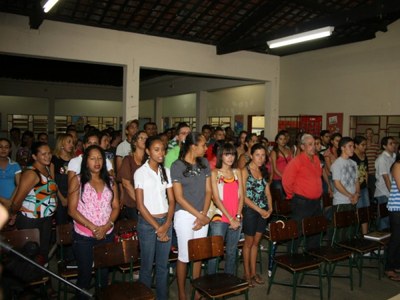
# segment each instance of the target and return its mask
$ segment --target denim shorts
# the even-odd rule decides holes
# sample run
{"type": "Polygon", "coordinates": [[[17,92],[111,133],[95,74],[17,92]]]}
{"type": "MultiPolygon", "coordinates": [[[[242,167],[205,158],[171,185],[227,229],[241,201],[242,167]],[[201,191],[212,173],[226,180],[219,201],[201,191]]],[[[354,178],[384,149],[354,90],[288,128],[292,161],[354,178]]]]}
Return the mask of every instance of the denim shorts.
{"type": "Polygon", "coordinates": [[[252,209],[246,206],[243,209],[243,233],[246,235],[251,236],[255,236],[256,232],[264,233],[266,229],[267,223],[267,219],[263,219],[259,213],[252,209]]]}

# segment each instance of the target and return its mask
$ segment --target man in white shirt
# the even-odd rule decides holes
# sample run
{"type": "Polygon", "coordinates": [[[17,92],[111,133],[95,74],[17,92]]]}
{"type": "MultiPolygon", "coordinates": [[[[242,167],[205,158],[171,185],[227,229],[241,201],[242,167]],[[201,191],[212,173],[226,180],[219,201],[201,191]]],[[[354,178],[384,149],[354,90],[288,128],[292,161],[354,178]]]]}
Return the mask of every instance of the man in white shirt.
{"type": "Polygon", "coordinates": [[[131,140],[134,135],[138,132],[139,126],[139,121],[135,119],[136,120],[131,120],[126,123],[125,130],[126,139],[117,146],[116,152],[115,167],[117,173],[122,163],[123,158],[128,155],[131,151],[131,140]]]}
{"type": "MultiPolygon", "coordinates": [[[[381,143],[381,148],[383,151],[378,157],[375,162],[375,174],[376,178],[374,198],[377,200],[378,204],[387,203],[390,192],[391,182],[391,174],[390,169],[395,160],[395,142],[394,138],[389,136],[382,138],[381,143]]],[[[379,219],[378,229],[380,230],[389,228],[389,222],[388,217],[379,219]]]]}

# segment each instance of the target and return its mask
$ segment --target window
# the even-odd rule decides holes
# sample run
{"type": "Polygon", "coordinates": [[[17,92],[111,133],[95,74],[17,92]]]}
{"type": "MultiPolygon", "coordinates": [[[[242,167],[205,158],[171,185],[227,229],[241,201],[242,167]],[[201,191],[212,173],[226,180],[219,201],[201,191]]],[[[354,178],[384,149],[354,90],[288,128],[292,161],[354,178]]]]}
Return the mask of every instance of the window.
{"type": "Polygon", "coordinates": [[[220,127],[225,128],[229,126],[231,126],[231,117],[209,117],[209,124],[214,127],[220,127]]]}
{"type": "Polygon", "coordinates": [[[192,131],[196,131],[196,117],[172,117],[171,119],[171,123],[172,127],[176,127],[180,122],[186,122],[190,127],[192,131]]]}

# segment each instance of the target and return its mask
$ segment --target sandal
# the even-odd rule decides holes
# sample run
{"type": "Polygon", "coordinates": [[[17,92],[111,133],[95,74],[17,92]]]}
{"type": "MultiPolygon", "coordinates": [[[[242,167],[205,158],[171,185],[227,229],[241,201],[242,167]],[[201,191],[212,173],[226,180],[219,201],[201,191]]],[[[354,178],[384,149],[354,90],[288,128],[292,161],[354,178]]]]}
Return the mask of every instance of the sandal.
{"type": "Polygon", "coordinates": [[[252,278],[248,277],[245,277],[244,280],[246,280],[248,283],[249,288],[251,288],[255,287],[254,283],[252,278]]]}
{"type": "Polygon", "coordinates": [[[400,282],[400,275],[396,274],[396,272],[392,271],[386,271],[385,274],[386,277],[391,280],[394,281],[400,282]]]}
{"type": "Polygon", "coordinates": [[[265,282],[262,277],[258,274],[256,274],[252,279],[254,282],[260,285],[266,284],[265,283],[265,282]]]}

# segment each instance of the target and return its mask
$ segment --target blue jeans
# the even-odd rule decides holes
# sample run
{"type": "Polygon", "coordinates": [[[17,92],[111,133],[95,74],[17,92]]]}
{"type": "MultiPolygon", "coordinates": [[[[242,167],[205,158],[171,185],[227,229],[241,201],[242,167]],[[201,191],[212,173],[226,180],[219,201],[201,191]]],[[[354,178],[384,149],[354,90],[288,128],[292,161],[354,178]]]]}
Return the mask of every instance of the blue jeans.
{"type": "MultiPolygon", "coordinates": [[[[234,230],[231,228],[229,228],[230,224],[223,222],[218,221],[216,222],[210,222],[210,236],[221,236],[224,238],[226,251],[225,258],[225,273],[236,274],[236,262],[237,246],[240,236],[241,228],[234,230]]],[[[217,258],[208,260],[208,274],[212,274],[216,273],[217,269],[217,258]]]]}
{"type": "MultiPolygon", "coordinates": [[[[76,259],[78,270],[77,286],[84,289],[89,289],[92,276],[93,254],[93,247],[100,244],[108,243],[113,241],[113,234],[108,234],[104,240],[98,240],[94,238],[81,235],[73,231],[73,248],[76,259]]],[[[100,272],[100,281],[99,283],[100,287],[105,287],[108,283],[108,268],[104,268],[97,271],[100,272]]],[[[78,292],[77,297],[79,299],[88,299],[82,294],[78,292]]]]}
{"type": "MultiPolygon", "coordinates": [[[[168,260],[171,246],[172,226],[169,228],[167,233],[170,239],[168,242],[162,242],[158,240],[154,229],[143,217],[139,215],[137,228],[141,253],[140,266],[139,281],[151,288],[153,264],[155,263],[156,281],[156,290],[157,300],[168,299],[168,260]]],[[[166,217],[162,218],[154,218],[161,225],[166,222],[166,217]]]]}
{"type": "Polygon", "coordinates": [[[370,205],[369,196],[369,192],[367,187],[360,189],[360,197],[357,203],[356,207],[358,208],[369,207],[370,205]]]}
{"type": "MultiPolygon", "coordinates": [[[[389,217],[380,218],[378,215],[379,220],[377,225],[378,229],[378,230],[382,230],[390,228],[389,219],[389,217]]],[[[378,205],[383,203],[387,203],[388,202],[388,198],[385,196],[379,196],[374,198],[377,200],[378,205]]]]}

